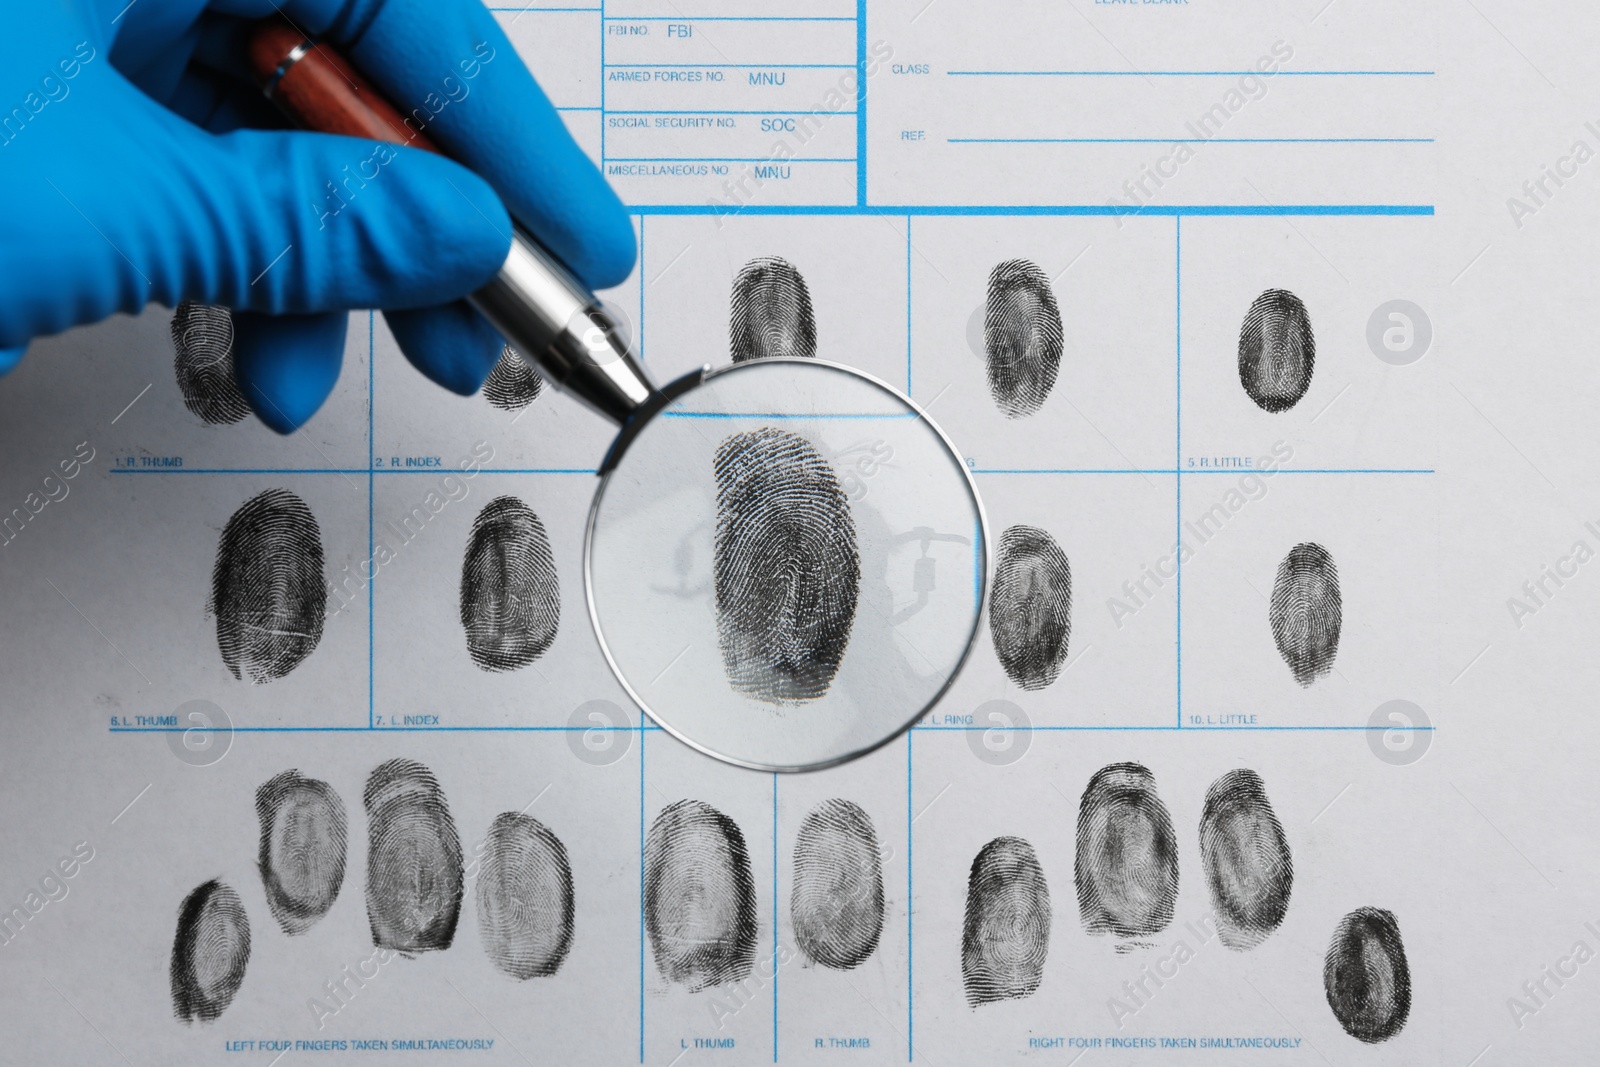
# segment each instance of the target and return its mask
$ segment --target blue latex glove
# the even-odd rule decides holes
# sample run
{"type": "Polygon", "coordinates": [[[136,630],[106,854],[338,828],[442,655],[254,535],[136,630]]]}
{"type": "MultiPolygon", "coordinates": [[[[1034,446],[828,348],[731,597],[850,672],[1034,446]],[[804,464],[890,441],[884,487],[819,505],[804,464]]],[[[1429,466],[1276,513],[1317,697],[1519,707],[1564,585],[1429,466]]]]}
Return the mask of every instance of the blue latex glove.
{"type": "Polygon", "coordinates": [[[382,308],[406,357],[429,378],[461,394],[474,393],[498,358],[501,340],[460,298],[494,276],[510,245],[508,208],[593,288],[620,283],[636,256],[632,226],[617,198],[573,140],[489,12],[474,0],[32,0],[8,6],[0,53],[0,373],[17,363],[30,339],[157,302],[172,307],[185,298],[235,309],[235,371],[251,407],[275,430],[289,433],[316,412],[334,385],[342,358],[347,308],[382,308]],[[379,149],[374,142],[289,130],[245,75],[241,38],[249,22],[280,11],[303,31],[336,44],[405,114],[435,112],[423,131],[465,166],[415,148],[379,149]]]}

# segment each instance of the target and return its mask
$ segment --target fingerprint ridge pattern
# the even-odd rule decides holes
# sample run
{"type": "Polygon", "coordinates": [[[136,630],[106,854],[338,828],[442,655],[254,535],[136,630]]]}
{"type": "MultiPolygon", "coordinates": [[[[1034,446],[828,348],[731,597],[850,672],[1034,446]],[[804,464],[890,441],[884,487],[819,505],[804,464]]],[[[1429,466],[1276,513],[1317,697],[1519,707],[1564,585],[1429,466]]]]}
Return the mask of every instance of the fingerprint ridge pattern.
{"type": "Polygon", "coordinates": [[[536,819],[516,811],[498,815],[490,826],[478,874],[475,891],[480,936],[487,955],[500,971],[518,980],[554,975],[565,961],[572,944],[575,922],[575,897],[571,867],[564,845],[554,833],[536,819]]]}
{"type": "Polygon", "coordinates": [[[1411,1006],[1411,985],[1409,968],[1395,915],[1387,910],[1363,906],[1343,917],[1336,929],[1324,961],[1324,984],[1327,1001],[1337,1021],[1349,1035],[1373,1045],[1393,1038],[1405,1026],[1411,1006]]]}
{"type": "Polygon", "coordinates": [[[1240,330],[1238,349],[1238,366],[1241,383],[1248,396],[1263,410],[1273,414],[1290,409],[1303,397],[1311,382],[1315,360],[1315,341],[1308,313],[1301,299],[1287,290],[1272,289],[1264,292],[1252,302],[1240,330]]]}
{"type": "Polygon", "coordinates": [[[1231,950],[1244,951],[1253,948],[1277,930],[1287,914],[1294,877],[1293,859],[1284,831],[1272,807],[1261,777],[1250,769],[1235,769],[1219,777],[1207,791],[1200,826],[1201,857],[1222,944],[1231,950]]]}
{"type": "Polygon", "coordinates": [[[306,932],[332,907],[342,886],[346,864],[347,820],[343,801],[327,782],[305,778],[292,768],[263,783],[256,792],[255,806],[260,826],[258,865],[269,909],[285,933],[292,936],[306,932]]]}
{"type": "Polygon", "coordinates": [[[717,517],[714,547],[714,572],[719,638],[727,678],[737,692],[771,704],[800,703],[825,696],[844,654],[855,618],[860,581],[855,525],[846,496],[831,466],[804,437],[771,426],[728,436],[716,449],[717,517]]]}
{"type": "Polygon", "coordinates": [[[251,498],[235,511],[222,532],[213,569],[210,611],[216,616],[218,647],[225,664],[234,677],[262,685],[286,676],[316,649],[323,633],[328,588],[324,576],[324,557],[318,522],[301,498],[284,489],[273,487],[251,498]]]}
{"type": "Polygon", "coordinates": [[[1121,938],[1146,938],[1166,928],[1172,920],[1178,891],[1178,853],[1175,833],[1166,807],[1157,794],[1154,775],[1139,763],[1110,764],[1093,775],[1080,801],[1076,840],[1075,879],[1081,921],[1089,934],[1114,934],[1121,938]]]}
{"type": "Polygon", "coordinates": [[[250,955],[251,940],[248,920],[240,896],[227,884],[214,879],[197,886],[182,903],[171,956],[169,975],[175,1017],[184,1022],[213,1022],[227,1009],[243,982],[250,955]]]}
{"type": "Polygon", "coordinates": [[[1004,836],[989,841],[977,854],[970,869],[961,946],[963,981],[968,1007],[1031,996],[1040,986],[1048,953],[1052,915],[1048,884],[1030,842],[1018,837],[1004,836]]]}
{"type": "Polygon", "coordinates": [[[444,795],[433,773],[422,763],[395,758],[380,765],[370,775],[363,794],[369,830],[366,895],[369,922],[375,946],[410,954],[450,948],[455,934],[463,891],[463,864],[458,834],[444,795]]]}
{"type": "Polygon", "coordinates": [[[1017,419],[1037,413],[1047,399],[1057,379],[1063,348],[1064,331],[1061,315],[1047,275],[1036,263],[1023,259],[1012,259],[996,264],[989,274],[984,321],[984,337],[987,378],[992,397],[1006,418],[1017,419]]]}
{"type": "Polygon", "coordinates": [[[999,540],[989,611],[990,631],[997,657],[1010,680],[1025,690],[1036,691],[1051,685],[1058,677],[1068,655],[1071,627],[1071,571],[1068,559],[1048,532],[1028,525],[1013,525],[1004,531],[999,540]]]}
{"type": "Polygon", "coordinates": [[[1330,553],[1322,545],[1308,542],[1295,545],[1278,566],[1269,607],[1269,619],[1277,649],[1301,687],[1308,687],[1333,669],[1342,627],[1342,602],[1337,568],[1330,553]]]}
{"type": "Polygon", "coordinates": [[[753,968],[758,927],[754,880],[743,834],[733,820],[703,801],[685,799],[668,806],[654,819],[646,839],[644,866],[644,921],[657,968],[666,980],[694,992],[745,979],[753,968]]]}
{"type": "Polygon", "coordinates": [[[798,269],[781,257],[770,256],[753,259],[741,268],[734,279],[730,301],[730,349],[733,363],[774,357],[813,358],[816,353],[816,330],[814,313],[808,287],[798,269]]]}
{"type": "Polygon", "coordinates": [[[459,611],[471,659],[481,669],[493,672],[512,671],[531,664],[553,645],[560,625],[560,586],[546,529],[536,514],[517,497],[506,495],[491,500],[475,518],[462,566],[459,611]]]}
{"type": "Polygon", "coordinates": [[[170,330],[174,351],[174,370],[181,398],[186,408],[206,425],[226,425],[242,421],[250,410],[235,377],[233,354],[234,336],[232,314],[227,307],[200,304],[185,300],[178,305],[171,322],[170,330]]]}
{"type": "Polygon", "coordinates": [[[793,858],[794,879],[789,910],[798,946],[808,959],[833,969],[848,970],[861,965],[877,947],[884,922],[884,891],[879,846],[874,825],[865,810],[851,801],[835,798],[820,803],[807,814],[797,835],[793,858]]]}

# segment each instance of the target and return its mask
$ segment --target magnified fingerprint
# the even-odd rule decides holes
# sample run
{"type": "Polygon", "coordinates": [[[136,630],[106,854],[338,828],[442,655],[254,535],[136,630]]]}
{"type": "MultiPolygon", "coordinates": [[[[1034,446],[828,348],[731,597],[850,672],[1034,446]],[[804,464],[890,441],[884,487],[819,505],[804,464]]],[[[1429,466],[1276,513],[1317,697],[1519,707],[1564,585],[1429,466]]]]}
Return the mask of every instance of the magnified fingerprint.
{"type": "Polygon", "coordinates": [[[802,275],[791,263],[779,257],[764,257],[751,260],[740,269],[733,282],[730,311],[730,348],[734,363],[768,357],[814,357],[816,344],[815,319],[808,288],[802,275]]]}
{"type": "Polygon", "coordinates": [[[213,570],[210,609],[216,616],[218,645],[224,662],[235,678],[245,678],[255,684],[264,684],[286,676],[314,651],[323,633],[327,593],[320,531],[314,515],[299,497],[285,489],[269,489],[246,501],[231,517],[223,530],[213,570]]]}
{"type": "Polygon", "coordinates": [[[962,971],[967,1003],[972,1007],[1003,1000],[1024,998],[1034,993],[1040,985],[1048,951],[1052,915],[1048,886],[1031,844],[1018,837],[997,837],[986,844],[975,857],[970,871],[962,939],[962,971]]]}
{"type": "Polygon", "coordinates": [[[217,880],[207,881],[192,891],[181,905],[170,965],[170,980],[175,1017],[186,1022],[212,1022],[226,1010],[243,982],[251,947],[249,923],[240,897],[231,887],[217,880]]]}
{"type": "Polygon", "coordinates": [[[231,311],[225,307],[204,305],[185,300],[176,309],[170,328],[175,354],[175,375],[185,408],[209,425],[235,424],[248,414],[249,408],[234,376],[233,357],[233,325],[231,311]]]}
{"type": "Polygon", "coordinates": [[[1276,646],[1299,684],[1305,688],[1331,670],[1337,652],[1341,629],[1342,613],[1338,574],[1332,556],[1318,543],[1302,543],[1293,547],[1277,568],[1269,610],[1269,617],[1276,646]]]}
{"type": "Polygon", "coordinates": [[[1293,860],[1283,829],[1269,801],[1261,778],[1252,770],[1238,768],[1219,777],[1208,790],[1200,824],[1201,856],[1222,943],[1237,952],[1255,947],[1279,927],[1287,913],[1293,882],[1293,860]]]}
{"type": "Polygon", "coordinates": [[[809,811],[800,827],[794,851],[794,876],[790,912],[797,943],[807,958],[824,966],[844,970],[858,966],[869,957],[878,945],[884,919],[884,894],[879,847],[872,820],[860,806],[843,799],[828,799],[809,811]]]}
{"type": "Polygon", "coordinates": [[[1043,405],[1055,383],[1063,350],[1063,324],[1048,276],[1035,264],[1022,258],[1001,262],[990,271],[985,311],[984,330],[988,382],[993,399],[1006,417],[1014,419],[1034,414],[1043,405]]]}
{"type": "Polygon", "coordinates": [[[1304,395],[1310,384],[1314,367],[1315,343],[1309,316],[1301,300],[1289,291],[1273,289],[1264,292],[1251,304],[1240,330],[1238,349],[1239,376],[1245,392],[1263,410],[1274,413],[1292,408],[1304,395]]]}
{"type": "Polygon", "coordinates": [[[479,933],[486,953],[499,970],[519,980],[556,974],[569,952],[574,932],[574,889],[570,865],[563,843],[538,820],[514,811],[496,816],[488,834],[476,886],[479,933]]]}
{"type": "Polygon", "coordinates": [[[1365,1043],[1379,1043],[1396,1035],[1405,1026],[1411,1005],[1411,987],[1409,970],[1397,923],[1391,911],[1363,906],[1344,917],[1337,927],[1324,962],[1325,993],[1332,1012],[1347,1033],[1365,1043]]]}
{"type": "Polygon", "coordinates": [[[363,794],[369,829],[366,899],[374,945],[408,954],[450,948],[456,930],[463,890],[463,865],[458,835],[442,791],[428,767],[414,761],[396,758],[377,767],[370,776],[363,794]]]}
{"type": "Polygon", "coordinates": [[[734,821],[703,801],[681,800],[664,809],[654,820],[646,838],[645,857],[644,918],[656,965],[664,978],[693,992],[746,978],[753,966],[758,928],[754,884],[743,835],[734,821]]]}
{"type": "Polygon", "coordinates": [[[478,667],[488,671],[508,671],[527,666],[545,652],[556,638],[560,615],[560,587],[549,542],[543,523],[525,503],[510,495],[492,499],[475,519],[462,569],[460,593],[460,618],[465,628],[469,654],[478,667]]]}
{"type": "Polygon", "coordinates": [[[1068,654],[1071,620],[1071,574],[1068,560],[1052,537],[1045,531],[1023,524],[1008,527],[1000,537],[989,611],[990,630],[996,654],[1011,681],[1027,691],[1043,689],[1056,680],[1068,654]]]}
{"type": "Polygon", "coordinates": [[[1152,772],[1137,763],[1117,763],[1102,768],[1091,779],[1081,799],[1076,832],[1075,882],[1081,920],[1089,934],[1113,933],[1122,938],[1149,937],[1171,923],[1179,885],[1177,844],[1169,813],[1158,796],[1152,772]]]}
{"type": "Polygon", "coordinates": [[[768,426],[752,431],[729,436],[717,448],[714,464],[718,493],[713,565],[720,641],[726,674],[735,691],[769,703],[803,702],[826,695],[850,638],[861,580],[855,528],[847,497],[830,465],[805,438],[768,426]]]}
{"type": "Polygon", "coordinates": [[[326,782],[302,777],[296,770],[288,770],[264,782],[256,792],[255,805],[260,825],[259,867],[269,908],[284,932],[293,936],[309,930],[332,906],[342,886],[346,861],[347,823],[344,802],[326,782]]]}
{"type": "Polygon", "coordinates": [[[508,412],[516,412],[524,409],[537,399],[542,388],[542,377],[510,346],[505,344],[499,359],[483,385],[482,391],[485,398],[492,406],[508,412]]]}

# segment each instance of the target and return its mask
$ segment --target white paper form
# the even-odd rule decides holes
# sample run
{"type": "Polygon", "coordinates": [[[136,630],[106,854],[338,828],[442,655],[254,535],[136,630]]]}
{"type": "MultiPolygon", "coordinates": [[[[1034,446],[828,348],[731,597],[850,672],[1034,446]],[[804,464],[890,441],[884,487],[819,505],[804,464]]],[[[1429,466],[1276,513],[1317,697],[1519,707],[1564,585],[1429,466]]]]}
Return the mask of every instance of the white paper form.
{"type": "MultiPolygon", "coordinates": [[[[608,672],[583,610],[581,530],[609,429],[551,389],[515,411],[437,390],[407,366],[379,315],[353,314],[340,385],[308,427],[285,439],[250,421],[207,426],[185,404],[173,372],[172,312],[160,308],[41,341],[0,387],[6,461],[0,465],[1,720],[0,975],[6,1062],[292,1064],[306,1059],[518,1063],[964,1063],[995,1056],[1059,1063],[1581,1063],[1600,1006],[1591,702],[1600,499],[1587,424],[1598,387],[1579,323],[1593,295],[1598,88],[1589,66],[1592,14],[1484,3],[1031,3],[611,1],[496,9],[505,32],[633,212],[642,257],[632,279],[606,294],[658,380],[730,358],[730,292],[747,264],[779,256],[805,279],[818,357],[855,365],[905,390],[939,421],[969,460],[996,540],[1017,527],[1044,532],[1070,564],[1070,634],[1052,679],[1028,681],[984,624],[965,672],[905,738],[838,770],[791,777],[738,771],[691,752],[638,714],[608,672]],[[229,672],[212,603],[219,542],[247,500],[291,493],[316,520],[329,595],[320,640],[283,676],[255,685],[229,672]],[[460,843],[463,895],[448,949],[377,952],[369,896],[372,773],[395,759],[431,772],[460,843]],[[650,829],[684,800],[715,808],[742,842],[707,859],[743,873],[745,972],[694,992],[646,921],[650,829]],[[538,515],[560,592],[553,639],[526,667],[488,672],[473,661],[462,619],[462,571],[481,513],[504,496],[538,515]],[[534,817],[562,843],[573,886],[572,940],[554,973],[516,980],[486,953],[480,892],[492,823],[505,812],[534,817]],[[883,891],[876,940],[852,968],[824,966],[802,948],[796,848],[814,811],[847,800],[871,823],[883,891]],[[303,933],[286,932],[261,871],[257,789],[290,768],[331,788],[346,811],[348,847],[338,895],[303,933]],[[989,287],[1007,262],[1061,318],[1059,369],[1032,412],[1008,418],[987,379],[989,287]],[[248,963],[214,1021],[175,1019],[172,973],[184,902],[215,879],[249,922],[248,963]],[[1281,324],[1303,313],[1315,360],[1285,387],[1239,370],[1251,308],[1281,324]],[[1270,618],[1279,589],[1327,604],[1331,570],[1338,572],[1337,650],[1282,654],[1270,618]],[[1242,900],[1259,937],[1221,933],[1242,900]]],[[[178,953],[222,987],[233,953],[178,953]]]]}

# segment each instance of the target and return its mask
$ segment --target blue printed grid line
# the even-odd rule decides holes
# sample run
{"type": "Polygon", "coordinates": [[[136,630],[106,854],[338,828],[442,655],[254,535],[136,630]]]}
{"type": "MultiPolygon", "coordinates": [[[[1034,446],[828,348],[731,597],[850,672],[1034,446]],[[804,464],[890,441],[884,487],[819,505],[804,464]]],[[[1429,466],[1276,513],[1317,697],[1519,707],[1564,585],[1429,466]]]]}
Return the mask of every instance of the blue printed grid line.
{"type": "Polygon", "coordinates": [[[1280,78],[1285,77],[1432,77],[1435,72],[1427,70],[1334,70],[1278,71],[1270,75],[1251,69],[1236,70],[1155,70],[1151,71],[1131,70],[1116,71],[1100,70],[951,70],[946,72],[947,76],[985,77],[1187,77],[1248,76],[1280,78]]]}
{"type": "Polygon", "coordinates": [[[866,0],[857,0],[856,25],[857,98],[855,111],[857,122],[856,139],[857,173],[856,204],[864,208],[868,201],[867,176],[868,145],[867,140],[867,97],[868,93],[866,29],[867,21],[866,0]]]}
{"type": "Polygon", "coordinates": [[[906,738],[906,838],[907,860],[906,890],[907,934],[907,1062],[914,1062],[914,950],[913,891],[914,887],[913,804],[913,734],[908,730],[906,738]]]}
{"type": "MultiPolygon", "coordinates": [[[[1175,228],[1174,239],[1175,328],[1174,335],[1175,370],[1175,470],[1181,471],[1183,467],[1182,424],[1182,218],[1174,219],[1175,228]]],[[[1175,653],[1176,671],[1175,694],[1177,726],[1183,727],[1182,644],[1182,553],[1176,553],[1176,622],[1175,653]]],[[[1175,477],[1175,543],[1182,543],[1182,477],[1175,477]]]]}
{"type": "MultiPolygon", "coordinates": [[[[333,475],[448,475],[453,469],[445,467],[417,468],[377,468],[370,470],[351,468],[114,468],[109,473],[119,475],[333,475]]],[[[1255,468],[994,468],[972,467],[970,472],[981,475],[1240,475],[1260,472],[1255,468]]],[[[913,413],[874,414],[826,413],[806,415],[787,413],[760,413],[667,412],[666,417],[689,418],[759,418],[763,419],[842,418],[883,419],[915,417],[913,413]]],[[[1329,475],[1350,474],[1407,475],[1430,475],[1437,472],[1432,468],[1279,468],[1273,473],[1286,475],[1309,474],[1329,475]]],[[[479,473],[494,475],[594,475],[596,470],[589,468],[501,468],[479,467],[479,473]]]]}
{"type": "MultiPolygon", "coordinates": [[[[112,734],[228,733],[282,734],[313,733],[549,733],[628,732],[643,734],[663,732],[660,726],[541,726],[537,725],[425,726],[386,725],[378,727],[357,726],[242,726],[220,727],[115,725],[107,729],[112,734]]],[[[1438,728],[1431,726],[1354,725],[1328,724],[1282,725],[1245,724],[1131,725],[1077,724],[1052,725],[1033,724],[1026,729],[1038,733],[1065,732],[1170,732],[1203,729],[1227,732],[1341,731],[1346,732],[1432,732],[1438,728]]],[[[1003,727],[985,726],[915,724],[911,732],[968,732],[1007,729],[1003,727]]]]}
{"type": "Polygon", "coordinates": [[[998,206],[982,205],[938,205],[746,204],[733,212],[714,204],[639,204],[629,210],[644,215],[692,216],[737,214],[743,216],[853,216],[910,215],[920,217],[993,217],[1124,216],[1168,217],[1178,216],[1237,217],[1361,216],[1432,216],[1436,212],[1431,204],[1317,204],[1291,205],[1244,204],[1186,205],[1146,205],[1136,210],[1111,204],[1055,204],[998,206]]]}
{"type": "MultiPolygon", "coordinates": [[[[373,476],[375,440],[375,345],[374,341],[375,323],[375,312],[368,311],[368,393],[367,416],[368,462],[367,482],[368,496],[367,505],[368,561],[373,560],[375,553],[375,534],[374,501],[375,480],[373,476]]],[[[375,633],[374,586],[377,575],[375,570],[367,584],[368,600],[368,674],[369,706],[368,729],[375,725],[375,633]]]]}
{"type": "Polygon", "coordinates": [[[771,872],[772,894],[772,1013],[772,1059],[775,1064],[779,1058],[778,1037],[779,1004],[778,999],[779,976],[778,947],[778,917],[780,913],[778,889],[778,806],[779,774],[772,773],[771,792],[772,867],[771,872]]]}
{"type": "Polygon", "coordinates": [[[1320,137],[1200,138],[1179,136],[1175,137],[1024,137],[1013,138],[993,137],[952,137],[946,139],[949,144],[1292,144],[1433,144],[1436,139],[1429,137],[1320,137]]]}
{"type": "MultiPolygon", "coordinates": [[[[639,953],[638,970],[639,992],[638,1013],[639,1039],[639,1063],[645,1062],[645,880],[645,784],[646,738],[642,729],[639,738],[639,953]]],[[[640,726],[644,725],[644,719],[641,715],[640,726]]]]}

